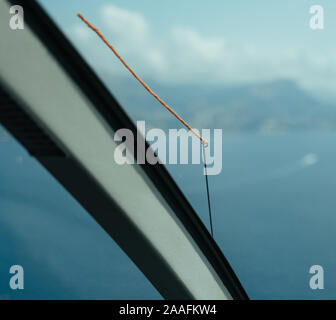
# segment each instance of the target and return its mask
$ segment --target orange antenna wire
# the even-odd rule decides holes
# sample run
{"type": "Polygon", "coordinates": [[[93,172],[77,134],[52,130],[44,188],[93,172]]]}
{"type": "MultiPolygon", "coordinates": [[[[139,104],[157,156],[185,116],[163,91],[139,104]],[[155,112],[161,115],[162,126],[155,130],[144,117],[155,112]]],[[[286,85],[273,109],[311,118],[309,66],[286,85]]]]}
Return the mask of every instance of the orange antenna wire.
{"type": "Polygon", "coordinates": [[[80,13],[76,15],[91,28],[102,40],[113,52],[115,55],[131,73],[143,86],[148,92],[168,110],[181,122],[196,136],[200,139],[204,146],[207,146],[208,142],[207,140],[202,137],[185,121],[170,107],[154,92],[149,87],[133,70],[124,60],[119,54],[116,50],[107,40],[99,30],[92,24],[80,13]]]}

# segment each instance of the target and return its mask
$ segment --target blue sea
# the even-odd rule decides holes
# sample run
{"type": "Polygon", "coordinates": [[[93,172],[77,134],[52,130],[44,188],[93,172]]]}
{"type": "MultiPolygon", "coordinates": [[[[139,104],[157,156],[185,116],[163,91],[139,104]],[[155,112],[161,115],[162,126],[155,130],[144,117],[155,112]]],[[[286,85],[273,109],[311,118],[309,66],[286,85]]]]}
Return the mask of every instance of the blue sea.
{"type": "MultiPolygon", "coordinates": [[[[209,177],[210,191],[213,213],[214,237],[252,299],[336,299],[336,209],[336,133],[309,132],[266,136],[257,134],[223,135],[223,168],[220,175],[209,177]],[[309,286],[310,275],[309,270],[312,265],[321,265],[324,271],[324,290],[312,290],[309,286]]],[[[10,136],[0,136],[0,299],[160,299],[161,297],[131,261],[73,198],[10,136]],[[9,267],[18,264],[24,267],[24,290],[13,291],[9,287],[9,267]]],[[[209,226],[204,177],[201,165],[169,165],[169,170],[205,224],[209,226]]]]}

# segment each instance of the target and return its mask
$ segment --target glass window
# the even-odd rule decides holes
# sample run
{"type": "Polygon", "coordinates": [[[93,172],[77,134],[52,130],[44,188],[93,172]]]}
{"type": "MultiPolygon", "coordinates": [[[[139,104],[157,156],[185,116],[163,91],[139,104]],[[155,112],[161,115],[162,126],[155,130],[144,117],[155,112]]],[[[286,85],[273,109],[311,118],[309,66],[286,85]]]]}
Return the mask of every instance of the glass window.
{"type": "Polygon", "coordinates": [[[95,221],[39,163],[27,153],[25,149],[0,126],[0,258],[0,299],[161,299],[160,295],[119,247],[95,221]],[[19,265],[23,267],[24,273],[24,290],[10,290],[9,281],[13,275],[8,272],[12,265],[19,265]]]}
{"type": "MultiPolygon", "coordinates": [[[[304,299],[335,298],[336,286],[335,226],[335,139],[336,117],[334,84],[335,80],[335,48],[333,41],[336,20],[330,17],[336,13],[336,2],[324,0],[325,15],[330,15],[324,30],[321,16],[313,17],[322,12],[311,7],[311,1],[267,1],[249,2],[240,0],[227,2],[220,1],[202,2],[173,0],[168,2],[146,1],[53,1],[39,1],[111,90],[134,121],[145,120],[149,128],[180,128],[180,124],[150,96],[144,90],[97,37],[75,15],[80,11],[105,34],[129,63],[162,98],[196,128],[218,128],[223,130],[223,168],[220,174],[209,178],[214,218],[214,236],[251,298],[262,299],[284,298],[289,299],[299,298],[304,299]],[[309,268],[314,265],[321,265],[326,273],[324,290],[311,290],[309,268]]],[[[172,165],[167,167],[207,226],[208,218],[204,181],[201,165],[172,165]]]]}

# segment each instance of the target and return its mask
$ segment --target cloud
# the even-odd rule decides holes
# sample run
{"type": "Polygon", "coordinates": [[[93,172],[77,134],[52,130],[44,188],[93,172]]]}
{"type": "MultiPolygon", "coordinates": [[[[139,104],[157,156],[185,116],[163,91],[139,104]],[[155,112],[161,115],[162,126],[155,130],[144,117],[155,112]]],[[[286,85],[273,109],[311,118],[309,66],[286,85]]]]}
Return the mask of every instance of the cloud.
{"type": "Polygon", "coordinates": [[[82,25],[75,25],[72,30],[73,36],[76,37],[77,41],[81,42],[82,43],[88,43],[89,39],[90,41],[92,37],[92,34],[88,28],[86,26],[82,25]]]}
{"type": "Polygon", "coordinates": [[[113,5],[103,5],[100,10],[100,15],[101,21],[105,28],[109,33],[113,37],[122,42],[126,44],[139,43],[145,41],[149,33],[148,25],[143,16],[139,13],[126,10],[117,7],[113,5]]]}
{"type": "Polygon", "coordinates": [[[194,30],[187,27],[173,27],[171,34],[172,36],[172,40],[177,47],[180,52],[184,50],[184,55],[188,55],[189,57],[198,59],[209,62],[215,61],[221,58],[224,52],[224,40],[221,38],[211,38],[203,37],[198,33],[194,30]]]}
{"type": "MultiPolygon", "coordinates": [[[[278,79],[292,79],[304,88],[321,92],[333,92],[333,79],[336,75],[336,61],[334,52],[325,53],[320,51],[308,52],[297,47],[277,48],[270,46],[266,48],[260,48],[254,43],[233,44],[221,36],[215,36],[201,33],[187,26],[172,26],[169,32],[162,33],[158,36],[142,14],[120,8],[114,5],[108,4],[101,7],[98,12],[98,20],[93,22],[107,37],[125,59],[142,77],[165,84],[190,84],[219,85],[272,81],[278,79]]],[[[68,31],[69,37],[74,41],[87,60],[99,70],[114,75],[126,74],[124,68],[98,38],[85,26],[78,23],[68,31]]]]}

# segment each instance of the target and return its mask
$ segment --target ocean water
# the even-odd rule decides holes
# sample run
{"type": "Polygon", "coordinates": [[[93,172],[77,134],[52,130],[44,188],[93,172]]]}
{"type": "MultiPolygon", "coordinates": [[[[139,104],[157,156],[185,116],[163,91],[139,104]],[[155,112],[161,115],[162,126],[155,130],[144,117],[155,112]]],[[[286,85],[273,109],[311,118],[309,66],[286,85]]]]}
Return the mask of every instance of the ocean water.
{"type": "MultiPolygon", "coordinates": [[[[214,237],[237,274],[250,297],[257,299],[336,299],[336,250],[334,246],[336,242],[336,133],[302,133],[265,136],[255,134],[228,136],[223,136],[223,169],[220,175],[209,177],[210,190],[213,213],[214,237]],[[311,265],[321,265],[324,270],[324,290],[310,290],[309,281],[312,276],[309,272],[311,265]]],[[[204,178],[201,174],[201,167],[191,166],[170,168],[171,172],[182,188],[205,224],[209,224],[204,178]]]]}
{"type": "MultiPolygon", "coordinates": [[[[220,175],[209,176],[210,190],[213,210],[214,236],[216,240],[252,299],[336,299],[336,250],[334,246],[336,238],[336,148],[336,133],[306,133],[263,136],[257,134],[223,135],[223,168],[220,175]],[[309,286],[309,268],[313,265],[321,265],[324,270],[324,290],[312,290],[309,286]]],[[[69,298],[132,299],[153,299],[161,297],[119,248],[76,202],[62,188],[17,142],[8,136],[0,140],[0,297],[4,299],[65,299],[69,298]],[[25,289],[21,291],[9,290],[9,265],[21,264],[25,271],[25,289]]],[[[201,165],[169,165],[169,170],[203,221],[208,226],[208,216],[204,178],[201,165]]]]}
{"type": "Polygon", "coordinates": [[[160,295],[131,261],[116,244],[91,217],[36,160],[28,155],[26,151],[13,138],[7,137],[0,140],[0,293],[0,299],[161,299],[160,295]],[[9,286],[9,268],[13,265],[21,265],[24,269],[24,290],[11,290],[9,286]]]}

